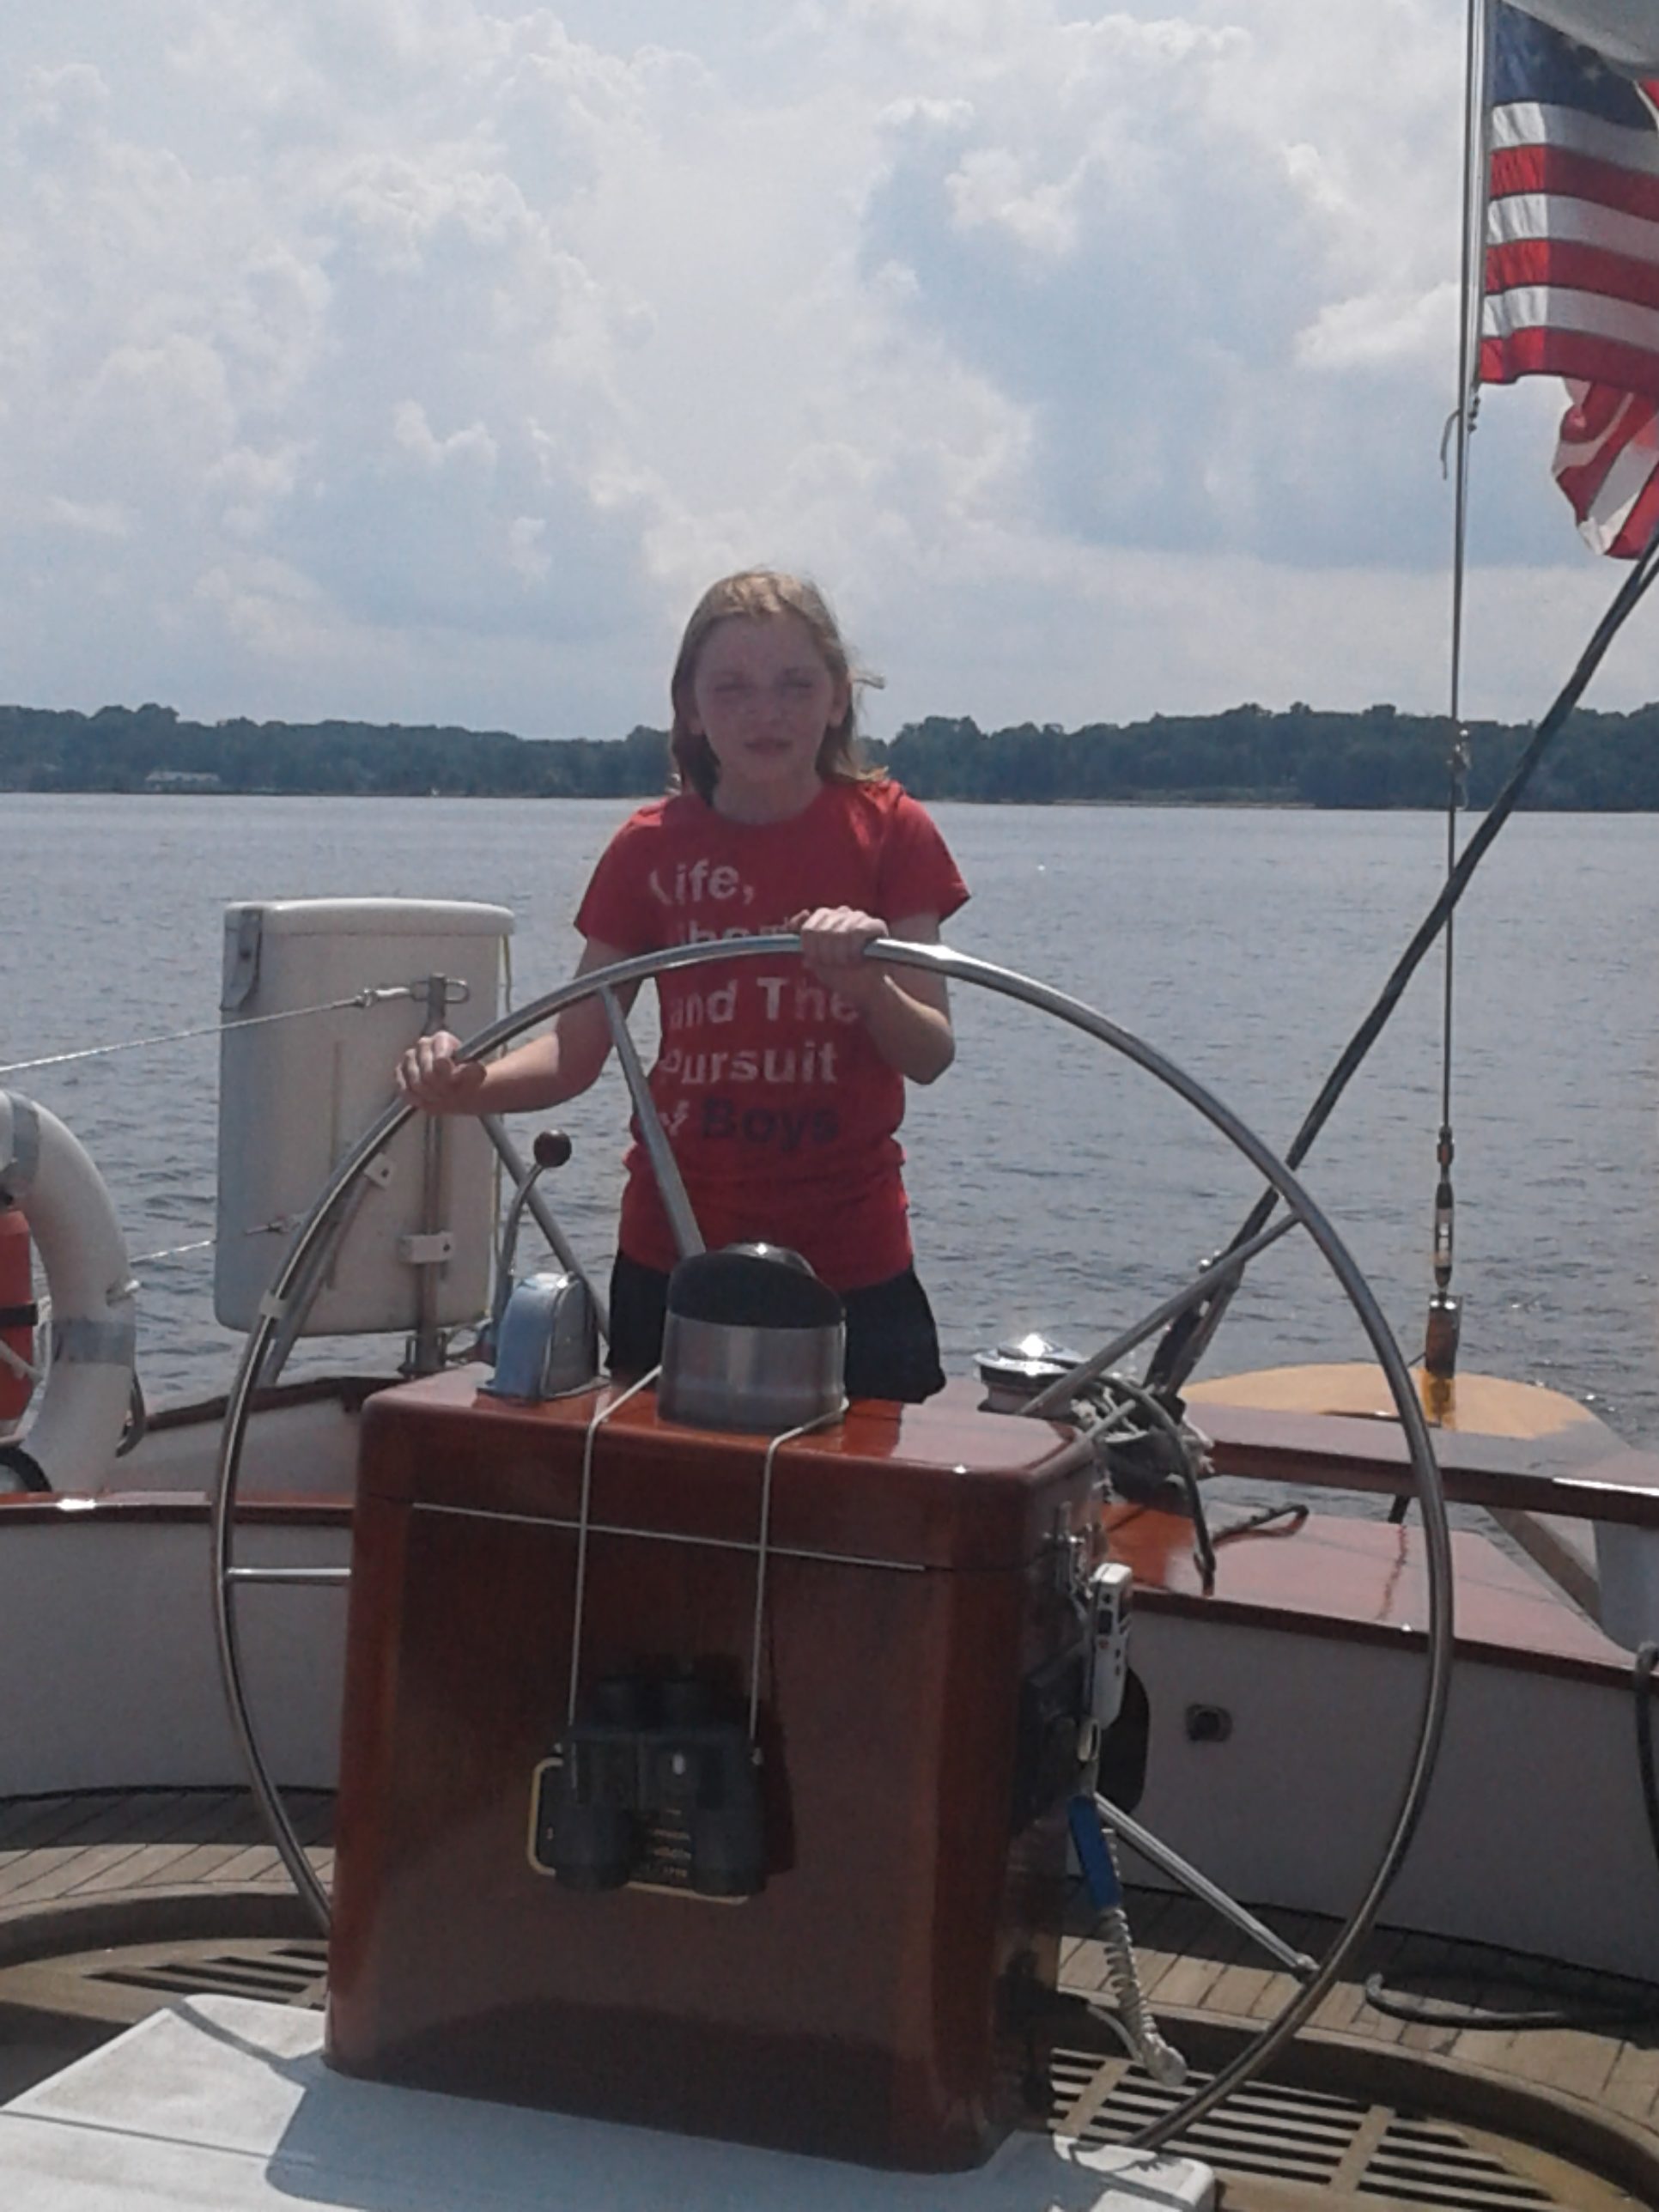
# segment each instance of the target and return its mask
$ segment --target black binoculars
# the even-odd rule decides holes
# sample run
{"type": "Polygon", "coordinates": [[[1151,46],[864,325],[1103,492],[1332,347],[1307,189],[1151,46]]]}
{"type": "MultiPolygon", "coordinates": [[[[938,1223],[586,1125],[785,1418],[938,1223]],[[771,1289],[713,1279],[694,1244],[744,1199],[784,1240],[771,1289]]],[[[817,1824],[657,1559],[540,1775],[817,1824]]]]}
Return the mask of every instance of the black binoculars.
{"type": "Polygon", "coordinates": [[[533,1851],[538,1863],[573,1890],[605,1890],[638,1880],[682,1887],[711,1897],[741,1897],[759,1892],[766,1880],[764,1821],[755,1753],[744,1723],[722,1714],[714,1686],[693,1676],[656,1680],[618,1676],[596,1684],[586,1715],[562,1739],[557,1757],[540,1771],[533,1851]]]}

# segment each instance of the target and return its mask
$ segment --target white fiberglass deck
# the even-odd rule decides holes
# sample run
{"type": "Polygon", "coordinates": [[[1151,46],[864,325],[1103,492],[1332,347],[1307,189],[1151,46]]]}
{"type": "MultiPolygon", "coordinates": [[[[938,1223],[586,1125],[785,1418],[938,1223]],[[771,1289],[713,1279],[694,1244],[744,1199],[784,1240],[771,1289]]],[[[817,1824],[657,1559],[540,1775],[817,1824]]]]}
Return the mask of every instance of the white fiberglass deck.
{"type": "Polygon", "coordinates": [[[1216,2199],[1208,2172],[1194,2163],[1028,2133],[1012,2138],[987,2167],[971,2174],[911,2176],[349,2080],[329,2072],[320,2059],[322,2022],[315,2014],[245,1999],[204,1996],[159,2014],[0,2109],[0,2203],[46,2212],[235,2212],[299,2204],[357,2212],[452,2212],[464,2205],[526,2212],[1206,2212],[1216,2199]]]}

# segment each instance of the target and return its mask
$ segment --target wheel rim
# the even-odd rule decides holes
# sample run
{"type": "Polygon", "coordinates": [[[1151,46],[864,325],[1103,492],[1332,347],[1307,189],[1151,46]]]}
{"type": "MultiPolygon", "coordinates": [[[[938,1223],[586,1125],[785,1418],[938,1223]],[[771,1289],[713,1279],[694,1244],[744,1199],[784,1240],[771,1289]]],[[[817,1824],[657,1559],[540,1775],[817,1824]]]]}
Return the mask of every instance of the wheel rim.
{"type": "MultiPolygon", "coordinates": [[[[1061,1021],[1125,1058],[1170,1091],[1232,1144],[1273,1188],[1315,1243],[1358,1319],[1386,1381],[1401,1425],[1422,1522],[1429,1586],[1429,1618],[1423,1688],[1413,1742],[1392,1824],[1365,1891],[1309,1982],[1249,2046],[1201,2089],[1136,2139],[1153,2149],[1183,2132],[1259,2070],[1307,2022],[1369,1929],[1407,1850],[1425,1806],[1443,1730],[1452,1655],[1452,1565],[1445,1498],[1425,1420],[1403,1358],[1370,1286],[1331,1224],[1289,1168],[1221,1101],[1145,1041],[1078,1000],[1030,978],[941,945],[909,945],[883,939],[869,949],[870,957],[990,990],[1061,1021]]],[[[222,1428],[211,1515],[216,1638],[231,1722],[255,1797],[284,1865],[321,1928],[328,1929],[331,1909],[264,1758],[246,1691],[234,1599],[240,1581],[267,1579],[234,1559],[238,1483],[254,1384],[278,1325],[337,1206],[416,1109],[402,1102],[388,1108],[344,1157],[289,1244],[243,1350],[222,1428]]],[[[574,980],[495,1022],[462,1046],[466,1058],[483,1057],[582,999],[702,963],[799,953],[799,937],[775,933],[767,936],[663,948],[574,980]]],[[[313,1571],[306,1578],[344,1581],[346,1570],[313,1571]]]]}

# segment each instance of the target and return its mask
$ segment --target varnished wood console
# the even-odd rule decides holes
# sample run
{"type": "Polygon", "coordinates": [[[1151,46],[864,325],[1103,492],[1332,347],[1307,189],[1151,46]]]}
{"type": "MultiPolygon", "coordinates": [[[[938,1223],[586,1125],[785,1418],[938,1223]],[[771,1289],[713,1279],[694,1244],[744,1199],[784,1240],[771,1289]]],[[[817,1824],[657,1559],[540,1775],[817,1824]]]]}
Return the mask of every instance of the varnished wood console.
{"type": "MultiPolygon", "coordinates": [[[[774,1474],[759,1684],[767,1877],[760,1893],[732,1903],[635,1886],[583,1893],[538,1870],[528,1851],[532,1778],[566,1728],[585,1430],[610,1389],[532,1408],[476,1395],[476,1368],[382,1393],[365,1410],[354,1553],[328,2028],[332,2063],[365,2075],[896,2166],[960,2168],[988,2156],[1031,2091],[1033,2019],[1056,1977],[1064,1820],[1050,1783],[1031,1778],[1064,1729],[1043,1707],[1081,1633],[1066,1585],[1066,1536],[1090,1524],[1087,1455],[1050,1425],[977,1413],[969,1401],[856,1407],[841,1426],[781,1448],[774,1474]]],[[[693,1668],[745,1704],[753,1642],[764,1439],[670,1427],[646,1393],[600,1428],[593,1450],[580,1684],[628,1670],[693,1668]]]]}

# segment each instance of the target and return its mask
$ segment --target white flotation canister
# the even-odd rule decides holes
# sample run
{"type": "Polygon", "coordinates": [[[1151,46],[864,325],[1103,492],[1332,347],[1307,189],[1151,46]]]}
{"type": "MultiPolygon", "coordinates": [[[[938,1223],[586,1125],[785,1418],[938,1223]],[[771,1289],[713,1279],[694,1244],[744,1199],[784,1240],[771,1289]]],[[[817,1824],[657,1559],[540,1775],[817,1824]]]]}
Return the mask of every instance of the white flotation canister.
{"type": "Polygon", "coordinates": [[[39,1251],[51,1294],[50,1370],[44,1395],[21,1443],[5,1447],[53,1491],[87,1492],[100,1486],[113,1462],[131,1401],[135,1349],[134,1282],[121,1230],[104,1182],[85,1150],[55,1115],[17,1094],[0,1090],[0,1201],[21,1212],[39,1251]]]}
{"type": "MultiPolygon", "coordinates": [[[[465,1036],[495,1019],[513,915],[506,908],[474,902],[363,898],[243,902],[226,909],[214,1296],[216,1317],[229,1328],[252,1330],[285,1248],[343,1153],[395,1098],[394,1066],[428,1022],[427,979],[445,988],[445,1025],[465,1036]]],[[[425,1117],[417,1117],[387,1148],[301,1325],[304,1335],[411,1331],[421,1318],[422,1269],[431,1270],[431,1319],[442,1328],[473,1322],[487,1310],[495,1212],[494,1154],[482,1127],[464,1115],[434,1123],[437,1144],[435,1218],[428,1219],[425,1117]]]]}

